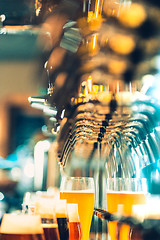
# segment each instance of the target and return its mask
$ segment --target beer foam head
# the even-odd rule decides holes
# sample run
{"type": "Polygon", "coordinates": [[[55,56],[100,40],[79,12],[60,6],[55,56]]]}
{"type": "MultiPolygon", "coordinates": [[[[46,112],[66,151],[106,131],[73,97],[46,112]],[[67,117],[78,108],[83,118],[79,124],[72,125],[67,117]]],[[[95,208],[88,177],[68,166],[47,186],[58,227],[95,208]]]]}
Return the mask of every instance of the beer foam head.
{"type": "Polygon", "coordinates": [[[142,222],[144,220],[146,213],[146,204],[135,204],[137,205],[132,205],[132,216],[136,217],[138,220],[142,222]]]}
{"type": "Polygon", "coordinates": [[[41,224],[41,219],[39,215],[32,215],[22,214],[18,215],[14,214],[4,214],[3,217],[1,225],[1,233],[16,234],[42,234],[43,232],[43,230],[41,224]]]}
{"type": "Polygon", "coordinates": [[[50,217],[54,218],[55,216],[55,209],[56,203],[53,199],[49,198],[48,199],[42,198],[41,198],[37,200],[35,206],[36,213],[41,215],[41,217],[46,217],[46,218],[50,216],[50,217]]]}
{"type": "Polygon", "coordinates": [[[67,209],[69,218],[69,222],[80,222],[79,218],[78,209],[78,204],[67,204],[67,209]]]}
{"type": "Polygon", "coordinates": [[[59,217],[64,217],[62,218],[67,217],[68,217],[67,208],[67,203],[66,199],[60,200],[62,199],[56,201],[56,203],[55,212],[56,210],[56,217],[61,218],[59,217]]]}
{"type": "Polygon", "coordinates": [[[153,197],[147,199],[146,210],[146,218],[156,219],[160,219],[160,207],[159,203],[160,201],[159,197],[157,198],[151,198],[153,197]]]}
{"type": "Polygon", "coordinates": [[[95,193],[94,190],[95,189],[86,189],[84,190],[64,190],[60,192],[63,193],[76,193],[89,194],[87,193],[91,194],[89,193],[93,194],[95,193]]]}
{"type": "Polygon", "coordinates": [[[47,223],[43,224],[42,225],[43,230],[45,228],[53,228],[58,229],[58,224],[56,223],[47,224],[49,223],[45,224],[47,223]]]}

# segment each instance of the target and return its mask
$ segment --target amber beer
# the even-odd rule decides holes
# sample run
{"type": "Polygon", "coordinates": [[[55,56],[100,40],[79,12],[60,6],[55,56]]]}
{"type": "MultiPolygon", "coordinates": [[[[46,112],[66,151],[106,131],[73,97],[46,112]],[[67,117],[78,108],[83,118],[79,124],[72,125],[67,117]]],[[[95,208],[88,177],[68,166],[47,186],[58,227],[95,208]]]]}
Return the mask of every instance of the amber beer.
{"type": "Polygon", "coordinates": [[[81,240],[82,238],[82,229],[79,217],[78,210],[78,204],[67,204],[67,208],[69,217],[69,230],[70,240],[81,240]]]}
{"type": "Polygon", "coordinates": [[[158,236],[156,236],[156,233],[159,233],[160,217],[160,198],[155,195],[149,195],[147,199],[146,204],[142,206],[138,205],[133,207],[133,216],[140,222],[145,222],[146,226],[148,226],[148,227],[143,229],[143,232],[137,225],[133,226],[130,226],[130,230],[129,237],[130,240],[142,240],[146,237],[144,236],[150,236],[150,238],[156,239],[160,239],[160,234],[158,238],[158,236]],[[152,231],[156,232],[155,233],[155,236],[153,236],[153,232],[152,231]]]}
{"type": "Polygon", "coordinates": [[[43,229],[45,238],[45,240],[59,240],[58,227],[59,226],[55,223],[51,224],[42,224],[43,229]]]}
{"type": "Polygon", "coordinates": [[[18,215],[10,214],[4,214],[3,217],[1,225],[1,230],[0,239],[3,240],[44,240],[44,236],[42,227],[41,226],[40,216],[23,215],[23,214],[18,215]]]}
{"type": "Polygon", "coordinates": [[[57,223],[56,219],[55,206],[56,202],[54,199],[50,198],[39,197],[36,202],[35,207],[35,212],[33,213],[40,215],[41,219],[41,225],[43,229],[45,238],[45,240],[59,240],[58,224],[57,223]]]}
{"type": "Polygon", "coordinates": [[[80,222],[69,222],[69,228],[70,236],[70,240],[81,240],[82,238],[82,230],[80,222]]]}
{"type": "MultiPolygon", "coordinates": [[[[146,197],[144,193],[142,192],[107,192],[106,198],[107,200],[107,211],[109,211],[111,213],[115,213],[119,212],[120,214],[125,215],[131,216],[132,214],[132,206],[134,205],[145,204],[146,200],[146,197]]],[[[109,222],[109,234],[111,238],[111,240],[117,240],[116,233],[118,229],[117,230],[117,225],[114,221],[114,223],[109,222]]],[[[129,229],[128,226],[123,225],[120,230],[120,239],[127,240],[128,240],[129,229]]]]}
{"type": "MultiPolygon", "coordinates": [[[[110,213],[118,214],[126,216],[131,216],[132,214],[132,210],[133,206],[138,205],[143,205],[146,203],[147,183],[146,179],[144,178],[111,178],[107,179],[107,189],[106,193],[107,209],[110,213]]],[[[109,235],[111,240],[117,240],[117,236],[119,240],[128,240],[129,236],[129,226],[124,224],[120,225],[115,222],[109,222],[109,235]]]]}
{"type": "Polygon", "coordinates": [[[60,191],[60,198],[63,199],[67,199],[67,203],[77,203],[78,205],[78,211],[81,225],[82,229],[82,240],[88,240],[89,238],[90,228],[93,214],[94,206],[94,192],[91,190],[78,190],[76,191],[60,191]]]}

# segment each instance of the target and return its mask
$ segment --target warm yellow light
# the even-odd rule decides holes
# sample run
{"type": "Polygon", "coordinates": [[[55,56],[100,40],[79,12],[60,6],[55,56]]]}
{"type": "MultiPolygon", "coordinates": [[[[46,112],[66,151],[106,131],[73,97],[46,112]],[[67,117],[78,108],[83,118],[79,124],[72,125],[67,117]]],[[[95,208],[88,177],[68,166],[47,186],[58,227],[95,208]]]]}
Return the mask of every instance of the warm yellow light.
{"type": "Polygon", "coordinates": [[[98,93],[99,89],[99,85],[93,85],[93,92],[94,94],[98,93]]]}
{"type": "Polygon", "coordinates": [[[88,14],[88,21],[89,23],[92,19],[94,15],[93,12],[94,11],[89,11],[88,14]]]}
{"type": "Polygon", "coordinates": [[[101,94],[103,91],[103,85],[98,86],[101,88],[99,90],[101,94]]]}
{"type": "Polygon", "coordinates": [[[75,105],[76,104],[78,103],[77,98],[74,99],[74,100],[75,105]]]}
{"type": "Polygon", "coordinates": [[[36,0],[35,3],[36,16],[39,16],[40,10],[41,12],[42,4],[40,1],[36,0]]]}
{"type": "Polygon", "coordinates": [[[141,4],[136,3],[132,3],[129,9],[128,8],[126,12],[126,9],[120,11],[119,19],[121,23],[122,22],[125,25],[131,27],[137,27],[141,25],[145,20],[147,16],[146,13],[146,12],[144,8],[141,4]]]}
{"type": "Polygon", "coordinates": [[[135,46],[135,44],[134,39],[130,36],[120,34],[116,34],[110,39],[109,44],[111,49],[116,52],[122,54],[128,54],[132,52],[135,46]]]}
{"type": "Polygon", "coordinates": [[[96,49],[97,37],[97,35],[94,35],[93,40],[93,50],[96,49]]]}
{"type": "Polygon", "coordinates": [[[125,71],[127,67],[127,63],[125,61],[121,60],[112,59],[108,64],[108,68],[110,73],[117,74],[121,74],[125,71]]]}
{"type": "Polygon", "coordinates": [[[101,16],[102,9],[103,1],[104,0],[96,0],[95,5],[95,16],[97,19],[100,15],[101,16]]]}
{"type": "MultiPolygon", "coordinates": [[[[101,17],[103,2],[103,0],[95,0],[95,6],[94,11],[89,10],[88,13],[88,21],[90,30],[96,30],[100,27],[102,20],[102,15],[101,17]]],[[[86,83],[84,90],[84,96],[86,96],[90,93],[95,94],[99,92],[103,92],[103,85],[93,85],[92,81],[92,77],[90,76],[89,76],[86,83]]],[[[97,42],[97,34],[94,34],[88,46],[89,47],[89,51],[92,55],[93,54],[97,51],[98,47],[97,42]]]]}
{"type": "Polygon", "coordinates": [[[78,99],[78,103],[82,103],[83,101],[83,99],[79,97],[78,99]]]}
{"type": "Polygon", "coordinates": [[[87,86],[85,86],[84,91],[84,96],[87,96],[88,94],[88,90],[87,86]]]}
{"type": "Polygon", "coordinates": [[[87,84],[88,90],[91,94],[92,91],[92,77],[90,75],[87,80],[87,84]]]}
{"type": "Polygon", "coordinates": [[[119,81],[117,81],[117,93],[119,93],[119,81]]]}

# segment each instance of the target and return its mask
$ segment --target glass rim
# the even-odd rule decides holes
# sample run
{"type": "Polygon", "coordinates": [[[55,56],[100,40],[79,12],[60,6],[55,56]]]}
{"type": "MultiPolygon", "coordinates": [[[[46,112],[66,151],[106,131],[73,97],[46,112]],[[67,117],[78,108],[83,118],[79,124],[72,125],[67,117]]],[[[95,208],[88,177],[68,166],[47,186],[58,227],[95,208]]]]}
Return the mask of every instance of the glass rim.
{"type": "Polygon", "coordinates": [[[106,182],[121,182],[125,181],[128,182],[126,181],[131,182],[139,182],[137,181],[142,182],[146,181],[147,183],[147,178],[142,177],[144,178],[119,178],[115,177],[117,178],[108,178],[107,177],[106,182]]]}
{"type": "Polygon", "coordinates": [[[143,182],[141,183],[146,182],[147,185],[147,178],[119,178],[115,177],[117,178],[107,178],[106,181],[107,184],[112,183],[117,183],[115,182],[120,183],[124,183],[122,182],[128,183],[126,182],[131,183],[135,183],[133,182],[137,183],[135,182],[139,183],[137,182],[143,182]]]}
{"type": "Polygon", "coordinates": [[[95,185],[94,178],[90,177],[84,177],[64,176],[63,178],[62,176],[60,187],[60,191],[70,190],[72,191],[76,191],[93,190],[93,188],[95,192],[95,185]]]}
{"type": "Polygon", "coordinates": [[[106,181],[106,188],[107,192],[123,191],[126,192],[141,192],[148,193],[147,178],[107,178],[106,181]]]}
{"type": "Polygon", "coordinates": [[[75,176],[77,177],[71,176],[62,176],[62,179],[66,178],[64,179],[77,180],[94,180],[94,178],[92,177],[87,177],[79,176],[81,177],[75,176]]]}
{"type": "Polygon", "coordinates": [[[130,177],[125,178],[119,177],[108,177],[110,178],[106,178],[106,180],[111,179],[116,179],[123,180],[127,180],[132,179],[130,180],[134,179],[132,180],[136,179],[140,180],[141,179],[146,179],[147,181],[147,178],[143,177],[142,178],[140,177],[136,178],[138,177],[132,178],[128,178],[130,177]]]}

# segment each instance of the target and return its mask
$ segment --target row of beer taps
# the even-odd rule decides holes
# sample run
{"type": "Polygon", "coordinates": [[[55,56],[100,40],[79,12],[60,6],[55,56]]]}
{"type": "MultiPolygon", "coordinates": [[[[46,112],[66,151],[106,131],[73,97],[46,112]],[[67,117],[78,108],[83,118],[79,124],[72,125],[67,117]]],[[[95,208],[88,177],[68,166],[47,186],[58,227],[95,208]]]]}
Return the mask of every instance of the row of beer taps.
{"type": "Polygon", "coordinates": [[[149,105],[150,110],[144,101],[135,104],[141,104],[139,112],[135,112],[131,110],[129,114],[123,114],[115,113],[111,114],[106,111],[105,105],[102,113],[97,111],[103,107],[98,103],[86,103],[86,106],[82,105],[77,107],[74,119],[68,119],[63,127],[63,131],[61,131],[58,139],[59,145],[58,144],[59,161],[61,165],[65,166],[67,161],[68,163],[72,157],[72,152],[76,151],[76,154],[81,156],[82,148],[85,143],[88,147],[86,157],[86,165],[97,156],[96,151],[101,151],[101,154],[108,177],[112,177],[115,173],[119,174],[121,170],[121,176],[126,177],[131,177],[137,174],[139,170],[154,162],[159,159],[160,155],[159,142],[160,144],[160,133],[158,129],[159,119],[156,119],[157,109],[153,106],[149,105]],[[66,139],[63,133],[64,130],[66,134],[66,139]],[[79,145],[78,142],[82,142],[79,145]]]}
{"type": "Polygon", "coordinates": [[[63,60],[63,66],[59,68],[59,72],[53,73],[49,78],[49,92],[43,97],[30,97],[29,99],[31,106],[42,109],[47,120],[49,133],[53,134],[58,133],[57,140],[58,145],[57,150],[57,155],[58,163],[64,168],[70,163],[71,159],[79,155],[84,157],[86,165],[91,166],[94,159],[98,156],[102,162],[108,177],[117,176],[127,177],[138,176],[139,170],[153,163],[160,158],[160,131],[158,127],[160,123],[160,106],[157,100],[150,94],[143,94],[141,90],[143,84],[142,80],[143,76],[150,74],[155,75],[159,71],[156,61],[159,53],[160,41],[160,22],[159,18],[160,8],[160,4],[156,1],[140,0],[142,1],[121,1],[105,0],[103,1],[83,1],[84,5],[88,4],[87,12],[87,16],[83,14],[74,21],[70,20],[64,27],[62,39],[60,43],[60,47],[67,49],[66,64],[63,60]],[[61,71],[69,74],[61,88],[57,90],[54,84],[56,78],[61,71]]]}

